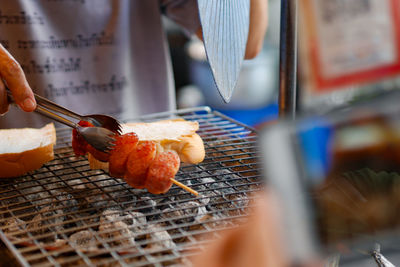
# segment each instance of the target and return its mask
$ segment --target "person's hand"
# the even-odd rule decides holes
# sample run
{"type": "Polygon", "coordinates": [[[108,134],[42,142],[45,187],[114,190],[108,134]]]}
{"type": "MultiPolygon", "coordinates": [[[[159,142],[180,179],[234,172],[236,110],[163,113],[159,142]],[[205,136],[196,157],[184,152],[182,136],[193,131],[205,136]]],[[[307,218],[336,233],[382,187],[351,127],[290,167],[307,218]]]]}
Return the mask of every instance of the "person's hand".
{"type": "Polygon", "coordinates": [[[263,47],[263,44],[268,25],[268,0],[250,0],[250,13],[249,30],[245,54],[245,59],[253,59],[259,54],[263,47]]]}
{"type": "Polygon", "coordinates": [[[277,196],[268,188],[259,194],[255,201],[255,207],[247,222],[235,229],[221,233],[221,238],[211,244],[201,253],[192,259],[194,267],[243,267],[247,266],[256,267],[285,267],[294,265],[298,266],[317,267],[325,266],[323,262],[319,259],[310,259],[303,263],[293,263],[285,244],[282,207],[279,202],[277,196]]]}
{"type": "Polygon", "coordinates": [[[289,266],[289,260],[283,244],[281,217],[279,206],[276,199],[272,193],[268,192],[257,199],[255,211],[249,218],[248,222],[236,229],[222,233],[222,238],[218,240],[206,248],[204,252],[194,258],[194,267],[206,266],[211,267],[241,267],[245,266],[260,267],[276,267],[289,266]]]}
{"type": "Polygon", "coordinates": [[[8,110],[9,104],[7,100],[6,84],[10,90],[17,105],[23,110],[27,112],[33,111],[36,107],[36,103],[33,92],[29,85],[27,81],[24,73],[20,65],[4,47],[0,43],[0,114],[5,114],[8,110]]]}

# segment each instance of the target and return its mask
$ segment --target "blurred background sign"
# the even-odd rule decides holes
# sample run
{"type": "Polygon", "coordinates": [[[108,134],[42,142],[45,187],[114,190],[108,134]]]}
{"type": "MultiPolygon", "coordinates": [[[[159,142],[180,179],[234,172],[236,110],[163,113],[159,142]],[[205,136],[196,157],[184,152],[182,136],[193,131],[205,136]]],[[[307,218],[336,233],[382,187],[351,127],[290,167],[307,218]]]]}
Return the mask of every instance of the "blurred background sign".
{"type": "Polygon", "coordinates": [[[400,71],[400,1],[393,0],[300,0],[299,26],[301,73],[303,96],[313,96],[362,85],[398,75],[400,71]]]}

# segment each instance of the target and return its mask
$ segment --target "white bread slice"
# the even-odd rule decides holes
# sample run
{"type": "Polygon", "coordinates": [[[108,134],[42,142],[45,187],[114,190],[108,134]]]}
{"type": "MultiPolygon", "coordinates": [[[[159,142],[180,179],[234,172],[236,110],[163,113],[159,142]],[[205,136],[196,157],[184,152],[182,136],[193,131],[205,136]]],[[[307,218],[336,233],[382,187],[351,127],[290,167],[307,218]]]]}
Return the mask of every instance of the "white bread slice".
{"type": "MultiPolygon", "coordinates": [[[[181,162],[196,164],[204,160],[205,154],[204,144],[200,136],[196,132],[199,127],[198,122],[188,121],[181,119],[175,119],[171,120],[164,120],[148,123],[131,123],[123,124],[122,130],[123,134],[131,132],[135,132],[138,136],[140,141],[158,141],[164,150],[175,150],[179,155],[181,162]]],[[[101,162],[97,160],[89,153],[88,159],[92,169],[101,169],[108,170],[108,163],[101,162]]]]}
{"type": "Polygon", "coordinates": [[[51,123],[39,129],[31,128],[9,129],[4,129],[0,130],[0,178],[11,177],[15,177],[23,175],[30,171],[38,169],[45,163],[53,159],[54,158],[53,147],[56,142],[56,134],[54,124],[51,123]]]}

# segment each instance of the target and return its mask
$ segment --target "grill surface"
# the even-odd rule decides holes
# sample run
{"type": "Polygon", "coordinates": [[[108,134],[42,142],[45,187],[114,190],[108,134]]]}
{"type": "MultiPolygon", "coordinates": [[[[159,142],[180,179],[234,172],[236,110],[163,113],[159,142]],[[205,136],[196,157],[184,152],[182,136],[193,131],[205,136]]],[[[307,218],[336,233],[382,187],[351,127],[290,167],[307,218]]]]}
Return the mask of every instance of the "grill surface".
{"type": "Polygon", "coordinates": [[[0,237],[22,265],[31,266],[62,266],[83,265],[122,266],[132,264],[136,266],[156,266],[185,265],[190,263],[189,258],[203,249],[206,244],[218,236],[220,230],[235,227],[242,222],[249,209],[254,192],[260,190],[261,182],[256,153],[256,136],[254,130],[206,107],[187,110],[181,110],[174,114],[162,113],[140,118],[144,122],[176,116],[198,121],[200,125],[198,133],[204,141],[206,150],[205,161],[197,165],[182,165],[176,179],[201,193],[197,198],[174,185],[165,195],[152,195],[146,191],[132,188],[122,180],[113,178],[103,171],[90,169],[86,158],[75,158],[70,143],[71,129],[61,129],[57,131],[57,145],[55,151],[55,159],[36,171],[21,178],[0,180],[0,237]]]}

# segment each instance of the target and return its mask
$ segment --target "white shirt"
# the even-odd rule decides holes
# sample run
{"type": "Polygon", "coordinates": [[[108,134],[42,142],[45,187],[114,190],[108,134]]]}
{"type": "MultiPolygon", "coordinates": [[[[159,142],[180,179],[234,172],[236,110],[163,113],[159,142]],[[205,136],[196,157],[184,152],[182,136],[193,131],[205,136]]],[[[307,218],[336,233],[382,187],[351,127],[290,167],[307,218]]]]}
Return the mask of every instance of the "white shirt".
{"type": "MultiPolygon", "coordinates": [[[[162,28],[161,17],[162,12],[186,28],[192,34],[200,27],[196,0],[14,0],[0,0],[0,41],[10,52],[21,65],[25,72],[28,81],[34,92],[50,99],[76,112],[83,114],[103,113],[122,119],[129,119],[139,115],[175,109],[175,94],[170,59],[165,35],[162,28]]],[[[14,106],[5,116],[0,117],[0,128],[23,127],[40,127],[48,120],[37,114],[23,112],[14,106]]]]}

